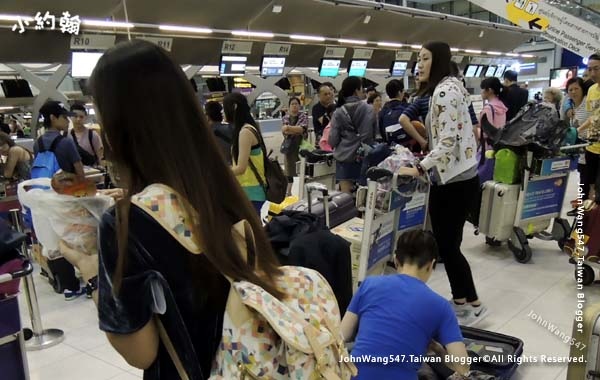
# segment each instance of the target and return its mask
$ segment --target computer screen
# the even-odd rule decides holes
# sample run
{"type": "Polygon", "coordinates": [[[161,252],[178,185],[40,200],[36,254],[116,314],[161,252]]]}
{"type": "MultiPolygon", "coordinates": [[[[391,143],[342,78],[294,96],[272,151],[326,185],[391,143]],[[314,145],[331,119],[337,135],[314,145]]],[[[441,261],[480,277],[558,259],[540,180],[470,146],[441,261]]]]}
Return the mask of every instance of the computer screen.
{"type": "Polygon", "coordinates": [[[502,77],[506,69],[506,65],[504,64],[500,64],[502,65],[498,65],[494,76],[499,78],[503,78],[502,77]]]}
{"type": "Polygon", "coordinates": [[[341,59],[331,59],[323,58],[319,70],[319,75],[322,77],[334,77],[338,76],[340,68],[341,63],[341,59]]]}
{"type": "Polygon", "coordinates": [[[475,77],[477,75],[475,75],[480,66],[476,65],[468,65],[465,70],[464,72],[464,76],[467,78],[475,77]]]}
{"type": "Polygon", "coordinates": [[[283,75],[286,59],[285,57],[264,56],[262,60],[261,69],[261,76],[265,77],[276,76],[281,76],[283,75]]]}
{"type": "Polygon", "coordinates": [[[349,67],[348,72],[348,76],[351,76],[364,77],[366,73],[368,62],[367,60],[352,60],[349,67]]]}
{"type": "Polygon", "coordinates": [[[404,61],[394,61],[390,70],[390,73],[392,77],[404,77],[406,73],[408,65],[408,62],[404,61]]]}
{"type": "Polygon", "coordinates": [[[71,76],[74,78],[89,78],[91,75],[98,61],[103,54],[102,52],[73,52],[72,57],[71,76]]]}
{"type": "Polygon", "coordinates": [[[485,67],[486,66],[478,66],[478,67],[475,73],[474,77],[480,77],[482,74],[485,67]]]}
{"type": "Polygon", "coordinates": [[[490,66],[489,65],[485,73],[485,77],[491,77],[495,76],[495,73],[497,69],[497,66],[493,65],[490,66]]]}
{"type": "Polygon", "coordinates": [[[247,56],[222,56],[220,66],[220,76],[243,76],[245,73],[247,60],[247,56]]]}

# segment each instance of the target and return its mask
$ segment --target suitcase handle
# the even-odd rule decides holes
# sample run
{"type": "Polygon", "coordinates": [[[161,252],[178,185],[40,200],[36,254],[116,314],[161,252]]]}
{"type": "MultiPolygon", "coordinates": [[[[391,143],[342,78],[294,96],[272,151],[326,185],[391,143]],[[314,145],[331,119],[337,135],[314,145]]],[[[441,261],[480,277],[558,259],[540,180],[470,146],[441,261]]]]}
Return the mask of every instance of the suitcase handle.
{"type": "Polygon", "coordinates": [[[20,278],[27,276],[32,273],[34,268],[33,267],[32,263],[28,260],[23,260],[23,264],[22,269],[19,270],[14,272],[11,272],[0,275],[0,284],[4,283],[20,278]]]}
{"type": "Polygon", "coordinates": [[[323,196],[323,202],[324,206],[325,218],[326,227],[329,228],[330,226],[329,203],[329,192],[328,187],[320,183],[310,183],[305,185],[305,190],[307,195],[308,209],[308,213],[312,213],[312,193],[316,191],[321,192],[323,196]]]}

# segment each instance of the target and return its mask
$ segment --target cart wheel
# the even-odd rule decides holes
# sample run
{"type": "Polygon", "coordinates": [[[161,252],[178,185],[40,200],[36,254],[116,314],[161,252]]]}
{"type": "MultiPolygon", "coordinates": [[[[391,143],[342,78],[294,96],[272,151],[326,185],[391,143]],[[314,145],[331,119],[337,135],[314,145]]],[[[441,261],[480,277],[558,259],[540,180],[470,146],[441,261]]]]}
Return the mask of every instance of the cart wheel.
{"type": "Polygon", "coordinates": [[[512,251],[515,258],[519,263],[526,263],[530,261],[532,256],[532,252],[530,246],[529,246],[527,237],[524,233],[520,228],[515,228],[514,231],[513,238],[516,238],[520,247],[518,247],[513,243],[512,238],[508,241],[508,248],[512,251]]]}
{"type": "Polygon", "coordinates": [[[493,247],[497,247],[502,245],[502,242],[490,237],[486,236],[486,244],[493,247]]]}
{"type": "MultiPolygon", "coordinates": [[[[587,286],[588,286],[594,283],[595,277],[594,269],[589,266],[584,264],[582,268],[583,269],[582,274],[582,285],[587,286]]],[[[578,281],[578,269],[576,266],[575,270],[574,275],[576,281],[578,281]]]]}
{"type": "Polygon", "coordinates": [[[571,229],[572,228],[568,221],[564,219],[559,218],[555,220],[555,225],[560,227],[559,228],[563,231],[560,231],[558,237],[557,236],[558,245],[561,250],[563,250],[565,245],[569,238],[571,229]]]}
{"type": "Polygon", "coordinates": [[[63,294],[65,289],[64,288],[60,280],[57,276],[53,278],[51,282],[50,282],[55,292],[59,294],[63,294]]]}
{"type": "Polygon", "coordinates": [[[514,244],[510,241],[509,240],[508,245],[511,250],[512,251],[515,258],[518,262],[524,264],[530,261],[532,257],[532,253],[531,249],[529,245],[525,245],[520,249],[514,246],[514,244]]]}

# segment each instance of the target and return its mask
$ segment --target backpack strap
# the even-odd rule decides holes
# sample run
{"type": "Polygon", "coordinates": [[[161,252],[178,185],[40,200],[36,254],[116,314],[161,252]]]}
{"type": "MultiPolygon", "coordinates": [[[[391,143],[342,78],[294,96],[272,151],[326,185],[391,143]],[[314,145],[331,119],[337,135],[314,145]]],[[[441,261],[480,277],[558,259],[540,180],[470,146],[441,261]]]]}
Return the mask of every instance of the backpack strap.
{"type": "MultiPolygon", "coordinates": [[[[95,150],[93,143],[93,132],[91,129],[87,129],[88,131],[88,137],[90,146],[93,152],[94,158],[98,161],[98,157],[95,150]]],[[[83,149],[79,144],[78,140],[76,136],[75,131],[74,129],[71,129],[71,134],[72,138],[75,143],[77,148],[79,149],[83,149]]]]}
{"type": "Polygon", "coordinates": [[[53,153],[54,153],[59,143],[59,142],[65,137],[59,134],[53,141],[49,149],[46,149],[43,142],[43,138],[41,136],[38,140],[38,152],[42,152],[49,151],[53,153]]]}
{"type": "MultiPolygon", "coordinates": [[[[266,194],[268,186],[265,180],[261,177],[256,167],[249,157],[248,163],[255,177],[259,183],[264,190],[266,194]]],[[[262,139],[259,135],[257,130],[253,127],[251,128],[244,128],[251,131],[255,136],[259,142],[263,154],[264,164],[268,158],[266,155],[266,148],[264,143],[262,139]]],[[[266,171],[265,174],[266,176],[266,171]]]]}
{"type": "Polygon", "coordinates": [[[88,129],[88,137],[89,143],[94,155],[95,159],[98,160],[98,157],[94,147],[93,140],[93,133],[94,133],[92,129],[88,129]]]}

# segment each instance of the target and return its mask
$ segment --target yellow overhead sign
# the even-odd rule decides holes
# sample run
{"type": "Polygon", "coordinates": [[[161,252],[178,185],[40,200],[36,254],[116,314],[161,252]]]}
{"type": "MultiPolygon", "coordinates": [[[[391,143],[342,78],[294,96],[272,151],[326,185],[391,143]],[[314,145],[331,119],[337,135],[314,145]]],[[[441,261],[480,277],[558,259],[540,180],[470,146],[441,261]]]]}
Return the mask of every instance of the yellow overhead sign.
{"type": "Polygon", "coordinates": [[[507,19],[513,23],[520,26],[531,29],[546,30],[549,25],[549,20],[537,13],[539,6],[538,0],[504,0],[506,3],[506,7],[507,19]]]}

